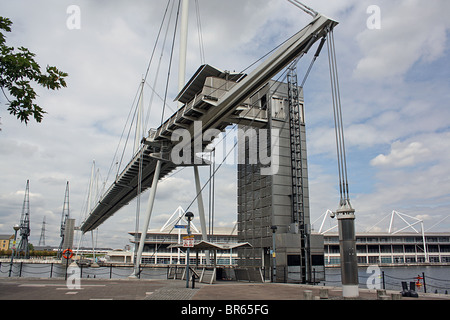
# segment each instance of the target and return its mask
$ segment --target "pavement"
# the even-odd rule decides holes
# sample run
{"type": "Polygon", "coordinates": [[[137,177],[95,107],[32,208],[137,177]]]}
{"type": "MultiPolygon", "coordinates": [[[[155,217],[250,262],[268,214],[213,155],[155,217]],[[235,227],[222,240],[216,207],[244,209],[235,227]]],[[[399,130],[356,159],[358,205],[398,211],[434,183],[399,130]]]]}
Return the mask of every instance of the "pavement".
{"type": "MultiPolygon", "coordinates": [[[[150,280],[128,279],[81,279],[79,283],[67,283],[64,279],[30,278],[6,278],[0,278],[0,300],[157,300],[208,301],[229,300],[238,301],[251,300],[255,301],[286,300],[294,301],[305,300],[305,294],[311,296],[313,300],[320,300],[320,288],[327,288],[328,300],[343,300],[341,287],[327,287],[307,285],[274,283],[254,283],[227,281],[210,284],[195,283],[195,289],[186,288],[186,282],[179,280],[150,280]]],[[[450,300],[450,295],[427,294],[419,293],[419,298],[400,298],[404,300],[450,300]]],[[[360,289],[360,297],[356,300],[379,300],[376,290],[360,289]]],[[[393,294],[399,291],[387,291],[383,298],[390,300],[393,294]]]]}

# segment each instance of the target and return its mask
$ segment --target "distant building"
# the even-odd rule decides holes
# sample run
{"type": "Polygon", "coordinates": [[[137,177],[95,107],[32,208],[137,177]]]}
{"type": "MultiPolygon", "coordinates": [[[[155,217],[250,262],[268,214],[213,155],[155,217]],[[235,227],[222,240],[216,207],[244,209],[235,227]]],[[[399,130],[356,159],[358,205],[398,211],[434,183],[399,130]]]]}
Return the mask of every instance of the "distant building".
{"type": "MultiPolygon", "coordinates": [[[[450,233],[425,233],[425,239],[426,251],[424,247],[422,235],[415,233],[404,233],[392,234],[380,232],[380,233],[356,233],[358,264],[362,266],[373,264],[381,264],[399,266],[424,263],[435,264],[450,264],[450,233]]],[[[173,233],[150,230],[147,234],[145,242],[142,262],[149,264],[185,264],[185,249],[167,248],[172,244],[181,243],[186,231],[180,232],[180,238],[177,230],[173,233]]],[[[315,255],[315,259],[322,260],[312,265],[323,264],[327,267],[340,267],[339,237],[337,233],[328,233],[324,235],[313,234],[312,239],[323,237],[324,249],[323,247],[324,256],[315,255]]],[[[231,233],[231,229],[220,228],[220,233],[216,233],[210,241],[220,243],[240,243],[236,232],[231,233]]],[[[224,251],[218,252],[217,261],[218,265],[239,265],[239,257],[237,252],[224,251]]],[[[131,263],[133,259],[133,252],[121,251],[108,252],[112,262],[123,262],[131,263]]],[[[199,256],[199,264],[205,264],[205,254],[203,251],[199,256]]],[[[201,233],[194,233],[195,242],[201,241],[201,233]]],[[[191,262],[195,265],[195,255],[191,255],[191,262]]],[[[134,237],[131,241],[135,246],[134,232],[129,232],[134,237]]],[[[317,245],[312,242],[313,247],[317,245]]]]}
{"type": "MultiPolygon", "coordinates": [[[[435,264],[450,264],[450,233],[425,233],[425,240],[421,234],[413,233],[399,233],[395,234],[383,233],[356,233],[356,244],[358,263],[360,265],[380,264],[401,265],[426,263],[435,264]]],[[[339,239],[338,233],[324,235],[325,266],[340,266],[339,239]]]]}
{"type": "MultiPolygon", "coordinates": [[[[188,234],[186,229],[176,229],[173,232],[156,230],[149,230],[146,236],[142,257],[142,264],[186,264],[186,250],[168,247],[173,244],[181,244],[183,240],[182,237],[188,234]]],[[[215,228],[215,234],[208,237],[208,242],[221,243],[239,243],[236,232],[232,232],[231,228],[215,228]]],[[[232,250],[219,250],[217,253],[217,265],[237,265],[238,254],[232,250]]],[[[108,254],[112,262],[133,262],[134,258],[131,253],[115,251],[108,254]]],[[[130,232],[132,245],[138,247],[141,233],[138,233],[137,242],[135,232],[130,232]]],[[[206,264],[206,252],[200,252],[198,264],[206,264]]],[[[202,239],[202,234],[198,232],[193,232],[194,242],[200,242],[202,239]]],[[[191,264],[196,264],[196,256],[191,254],[190,258],[191,264]]]]}
{"type": "Polygon", "coordinates": [[[9,235],[1,234],[0,237],[0,250],[9,250],[12,245],[14,237],[14,235],[9,235]]]}

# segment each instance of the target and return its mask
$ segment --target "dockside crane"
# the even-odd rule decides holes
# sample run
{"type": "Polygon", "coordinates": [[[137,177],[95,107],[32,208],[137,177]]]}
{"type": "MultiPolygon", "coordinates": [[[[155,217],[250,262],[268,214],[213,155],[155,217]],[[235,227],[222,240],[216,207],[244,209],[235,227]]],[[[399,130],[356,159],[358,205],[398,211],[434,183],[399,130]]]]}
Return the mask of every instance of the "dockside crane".
{"type": "Polygon", "coordinates": [[[45,243],[45,229],[46,221],[46,217],[44,216],[41,229],[41,233],[39,242],[39,246],[43,246],[47,245],[45,243]]]}
{"type": "Polygon", "coordinates": [[[67,180],[66,187],[64,201],[64,202],[61,219],[60,233],[61,241],[58,250],[57,258],[61,258],[62,253],[62,249],[64,242],[65,233],[67,218],[68,220],[70,216],[69,199],[69,183],[67,180]]]}
{"type": "Polygon", "coordinates": [[[29,180],[27,180],[26,188],[24,198],[21,217],[19,227],[20,225],[20,242],[17,251],[17,255],[27,259],[29,258],[29,247],[30,225],[30,213],[29,190],[29,180]]]}

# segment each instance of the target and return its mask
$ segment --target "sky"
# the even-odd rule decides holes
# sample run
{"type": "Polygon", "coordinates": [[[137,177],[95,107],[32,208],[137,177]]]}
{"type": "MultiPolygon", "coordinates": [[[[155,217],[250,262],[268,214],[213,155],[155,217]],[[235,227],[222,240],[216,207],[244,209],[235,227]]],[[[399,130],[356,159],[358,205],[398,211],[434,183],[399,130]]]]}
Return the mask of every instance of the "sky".
{"type": "MultiPolygon", "coordinates": [[[[133,107],[137,91],[149,64],[167,1],[124,1],[0,0],[0,14],[13,20],[12,32],[7,34],[7,46],[24,46],[36,54],[36,60],[41,66],[54,65],[68,74],[67,87],[55,92],[39,88],[37,103],[48,112],[40,124],[30,121],[27,126],[8,114],[4,96],[0,94],[0,234],[13,234],[12,226],[20,221],[26,181],[30,179],[31,243],[38,245],[44,215],[46,220],[46,245],[57,245],[66,183],[70,183],[70,214],[79,224],[86,214],[88,189],[93,161],[99,177],[98,190],[108,176],[107,188],[116,174],[115,164],[122,154],[121,135],[128,132],[127,118],[133,107]]],[[[450,218],[437,223],[450,214],[450,108],[449,39],[450,21],[445,13],[450,12],[450,2],[446,0],[423,1],[415,0],[362,0],[305,1],[306,5],[340,23],[334,30],[345,132],[351,203],[356,211],[356,229],[362,232],[376,225],[371,231],[387,231],[387,216],[394,210],[424,221],[425,229],[433,227],[430,231],[450,231],[450,218]]],[[[223,70],[241,71],[308,24],[312,18],[285,0],[228,0],[191,0],[187,64],[187,79],[205,62],[223,70]],[[195,2],[200,15],[205,61],[201,59],[195,2]]],[[[311,212],[311,221],[318,219],[327,209],[336,210],[339,202],[337,167],[328,61],[325,49],[316,63],[304,88],[311,212]]],[[[179,206],[186,208],[194,197],[193,171],[187,167],[159,183],[150,229],[160,228],[179,206]]],[[[144,92],[144,104],[150,113],[147,129],[159,126],[165,92],[175,16],[173,11],[164,51],[158,46],[151,64],[144,92]]],[[[223,165],[216,176],[215,226],[232,227],[237,218],[235,165],[223,165]]],[[[133,201],[100,226],[96,235],[98,246],[121,248],[130,243],[128,232],[134,231],[137,201],[133,201]]],[[[167,118],[176,109],[178,48],[176,41],[165,112],[167,118]]],[[[298,71],[301,79],[312,57],[310,52],[299,64],[298,71]]],[[[123,156],[123,166],[131,157],[132,151],[128,147],[123,156]]],[[[202,181],[206,182],[209,168],[200,168],[202,181]]],[[[90,247],[90,237],[84,236],[82,244],[90,247]]],[[[147,199],[147,192],[142,194],[143,208],[147,199]]],[[[160,43],[166,34],[164,27],[160,43]]],[[[190,210],[197,211],[195,203],[190,210]]],[[[327,220],[331,226],[335,220],[327,220]]],[[[398,229],[404,226],[398,221],[398,229]]]]}

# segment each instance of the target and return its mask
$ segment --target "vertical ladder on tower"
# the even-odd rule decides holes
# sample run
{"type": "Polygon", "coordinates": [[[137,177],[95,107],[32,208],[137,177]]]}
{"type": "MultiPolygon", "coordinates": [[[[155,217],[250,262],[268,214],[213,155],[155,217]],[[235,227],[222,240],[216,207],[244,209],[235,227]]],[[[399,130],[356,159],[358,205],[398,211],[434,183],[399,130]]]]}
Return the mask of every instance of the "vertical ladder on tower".
{"type": "Polygon", "coordinates": [[[306,283],[309,278],[307,274],[309,271],[307,267],[309,258],[307,246],[308,246],[306,225],[305,224],[305,209],[304,196],[303,173],[303,162],[301,130],[301,126],[305,124],[302,110],[300,110],[299,90],[297,76],[296,66],[295,62],[288,70],[287,76],[288,86],[288,92],[290,135],[291,158],[292,180],[292,219],[297,232],[301,235],[301,255],[300,260],[301,266],[301,277],[302,283],[306,283]]]}
{"type": "Polygon", "coordinates": [[[300,122],[302,121],[299,108],[299,94],[296,70],[295,67],[289,69],[287,77],[288,81],[288,93],[289,111],[290,137],[291,157],[292,179],[292,187],[293,223],[300,223],[302,218],[302,210],[303,204],[302,193],[302,164],[301,135],[300,122]]]}

